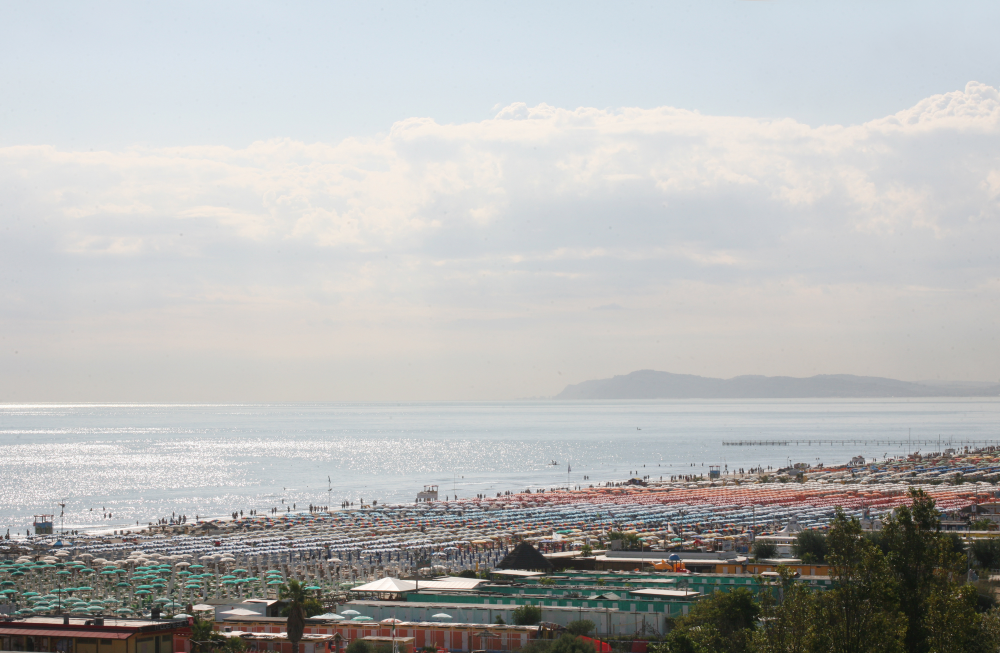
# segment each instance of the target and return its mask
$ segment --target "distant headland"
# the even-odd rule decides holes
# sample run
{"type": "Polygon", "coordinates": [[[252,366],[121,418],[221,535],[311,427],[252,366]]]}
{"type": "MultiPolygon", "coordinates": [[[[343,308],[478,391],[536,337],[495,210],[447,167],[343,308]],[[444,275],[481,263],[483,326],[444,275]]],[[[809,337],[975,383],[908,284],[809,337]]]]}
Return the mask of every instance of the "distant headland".
{"type": "Polygon", "coordinates": [[[840,374],[834,375],[820,375],[803,378],[776,376],[747,375],[724,379],[649,370],[641,370],[607,379],[591,380],[569,385],[553,398],[574,400],[659,399],[842,398],[968,397],[1000,397],[1000,384],[976,382],[938,382],[932,381],[910,382],[886,378],[840,374]]]}

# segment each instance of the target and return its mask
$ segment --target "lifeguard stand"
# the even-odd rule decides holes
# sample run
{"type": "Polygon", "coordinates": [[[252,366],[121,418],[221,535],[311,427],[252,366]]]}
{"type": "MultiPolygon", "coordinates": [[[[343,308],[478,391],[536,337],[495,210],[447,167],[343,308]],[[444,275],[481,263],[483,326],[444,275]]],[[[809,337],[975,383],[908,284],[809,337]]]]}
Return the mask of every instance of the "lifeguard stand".
{"type": "Polygon", "coordinates": [[[436,501],[438,500],[438,485],[425,485],[423,491],[419,492],[416,499],[417,502],[436,501]]]}
{"type": "Polygon", "coordinates": [[[721,475],[720,466],[718,465],[710,465],[709,474],[709,478],[712,480],[719,479],[721,475]]]}
{"type": "Polygon", "coordinates": [[[49,535],[53,534],[54,515],[34,515],[34,530],[36,535],[49,535]]]}

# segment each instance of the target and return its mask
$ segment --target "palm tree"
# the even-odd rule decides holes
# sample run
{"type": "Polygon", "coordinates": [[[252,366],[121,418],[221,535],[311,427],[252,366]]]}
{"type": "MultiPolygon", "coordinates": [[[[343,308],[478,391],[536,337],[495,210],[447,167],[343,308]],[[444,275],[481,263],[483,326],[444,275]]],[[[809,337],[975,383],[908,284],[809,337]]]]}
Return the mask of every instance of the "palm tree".
{"type": "Polygon", "coordinates": [[[304,631],[305,621],[304,604],[307,598],[303,583],[293,579],[289,581],[288,586],[282,586],[279,592],[279,598],[289,601],[286,629],[288,639],[292,644],[292,653],[299,653],[298,646],[304,631]]]}

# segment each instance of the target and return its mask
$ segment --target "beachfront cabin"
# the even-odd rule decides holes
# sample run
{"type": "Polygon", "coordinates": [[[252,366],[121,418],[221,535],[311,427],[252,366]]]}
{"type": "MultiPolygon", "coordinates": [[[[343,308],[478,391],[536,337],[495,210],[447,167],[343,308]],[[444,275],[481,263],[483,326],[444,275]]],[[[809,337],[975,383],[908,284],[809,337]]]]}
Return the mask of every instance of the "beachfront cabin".
{"type": "MultiPolygon", "coordinates": [[[[500,625],[488,622],[435,622],[428,619],[408,620],[405,614],[408,603],[376,601],[368,602],[356,601],[346,605],[356,606],[367,615],[375,617],[368,621],[337,621],[314,618],[307,618],[300,653],[318,653],[345,649],[350,642],[360,639],[376,644],[391,644],[394,639],[401,653],[427,647],[447,649],[453,651],[517,651],[538,637],[539,626],[500,625]],[[380,623],[381,619],[399,619],[395,626],[380,623]]],[[[273,651],[277,653],[293,653],[285,632],[286,619],[271,618],[231,617],[215,623],[215,627],[226,636],[238,636],[256,646],[257,651],[273,651]]],[[[433,613],[440,613],[443,609],[436,605],[433,613]]],[[[458,609],[448,614],[459,617],[458,609]]]]}
{"type": "Polygon", "coordinates": [[[20,620],[0,622],[0,650],[63,653],[168,653],[189,652],[191,631],[188,620],[165,620],[63,617],[30,616],[20,620]]]}
{"type": "MultiPolygon", "coordinates": [[[[658,569],[656,565],[661,565],[667,561],[668,556],[666,552],[649,551],[645,552],[613,551],[606,551],[605,553],[594,558],[594,570],[599,571],[653,571],[658,569]]],[[[680,567],[694,573],[714,573],[717,565],[725,561],[731,561],[734,565],[738,556],[737,552],[729,551],[705,552],[685,551],[676,554],[679,558],[680,567]]]]}

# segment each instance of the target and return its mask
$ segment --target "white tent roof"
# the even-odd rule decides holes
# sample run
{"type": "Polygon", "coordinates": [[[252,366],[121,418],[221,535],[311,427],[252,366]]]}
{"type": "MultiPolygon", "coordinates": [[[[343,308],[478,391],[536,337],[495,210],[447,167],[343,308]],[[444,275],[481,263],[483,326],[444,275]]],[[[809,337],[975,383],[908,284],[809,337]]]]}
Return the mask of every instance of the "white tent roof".
{"type": "Polygon", "coordinates": [[[475,589],[480,583],[485,582],[481,579],[457,578],[449,578],[445,580],[410,581],[390,577],[386,577],[351,589],[355,592],[386,593],[400,593],[412,591],[419,589],[434,589],[467,590],[475,589]]]}
{"type": "Polygon", "coordinates": [[[237,616],[262,616],[260,612],[258,612],[241,608],[237,608],[219,613],[220,615],[237,616]]]}

